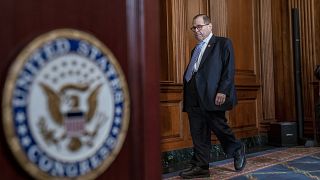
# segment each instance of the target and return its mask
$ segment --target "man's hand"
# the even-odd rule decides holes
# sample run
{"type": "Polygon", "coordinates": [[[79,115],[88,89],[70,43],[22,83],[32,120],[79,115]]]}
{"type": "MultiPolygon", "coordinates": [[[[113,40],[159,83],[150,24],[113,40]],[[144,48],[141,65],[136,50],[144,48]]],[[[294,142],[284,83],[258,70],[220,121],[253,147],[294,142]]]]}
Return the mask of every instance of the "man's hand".
{"type": "Polygon", "coordinates": [[[215,104],[219,106],[223,104],[225,102],[226,96],[226,95],[221,93],[217,93],[215,100],[215,104]]]}

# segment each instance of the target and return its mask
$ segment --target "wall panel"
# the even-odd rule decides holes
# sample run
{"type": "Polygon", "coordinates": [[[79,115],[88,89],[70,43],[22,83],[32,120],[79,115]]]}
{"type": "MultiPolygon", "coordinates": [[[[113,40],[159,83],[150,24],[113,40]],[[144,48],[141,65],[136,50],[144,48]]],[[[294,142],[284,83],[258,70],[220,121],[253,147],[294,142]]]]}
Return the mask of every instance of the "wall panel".
{"type": "MultiPolygon", "coordinates": [[[[236,72],[241,75],[237,77],[246,76],[256,76],[256,69],[255,64],[256,64],[255,54],[256,44],[255,39],[256,41],[255,35],[256,29],[254,20],[255,12],[253,0],[239,0],[235,1],[229,0],[227,2],[227,12],[228,16],[227,21],[227,36],[231,38],[233,42],[236,60],[236,72]]],[[[253,78],[256,79],[256,77],[253,78]]]]}
{"type": "Polygon", "coordinates": [[[261,80],[263,85],[262,88],[262,105],[263,117],[261,122],[260,120],[260,132],[267,132],[269,128],[269,124],[275,120],[275,108],[274,77],[274,66],[272,38],[273,37],[272,32],[272,9],[271,11],[272,5],[271,0],[261,0],[259,4],[260,8],[260,47],[261,51],[259,51],[259,55],[261,58],[261,80]]]}
{"type": "Polygon", "coordinates": [[[234,114],[231,113],[230,122],[235,130],[237,135],[240,137],[245,137],[257,135],[259,124],[262,120],[261,92],[260,61],[260,36],[259,38],[260,32],[259,9],[260,9],[258,1],[239,0],[237,1],[227,0],[227,37],[232,38],[235,54],[236,77],[235,77],[238,96],[238,105],[236,106],[234,114]]]}
{"type": "Polygon", "coordinates": [[[182,86],[180,85],[175,86],[171,85],[170,87],[161,88],[160,97],[160,108],[161,130],[161,141],[162,145],[161,147],[162,151],[177,149],[186,147],[190,147],[192,144],[191,138],[189,130],[187,115],[185,112],[182,112],[182,86]]]}
{"type": "Polygon", "coordinates": [[[161,134],[164,141],[183,140],[183,135],[184,135],[183,131],[184,123],[182,116],[181,106],[182,106],[181,96],[181,92],[177,91],[179,92],[172,92],[160,93],[160,102],[162,103],[160,107],[160,118],[162,119],[161,134]],[[166,96],[167,97],[162,97],[162,96],[166,96]]]}

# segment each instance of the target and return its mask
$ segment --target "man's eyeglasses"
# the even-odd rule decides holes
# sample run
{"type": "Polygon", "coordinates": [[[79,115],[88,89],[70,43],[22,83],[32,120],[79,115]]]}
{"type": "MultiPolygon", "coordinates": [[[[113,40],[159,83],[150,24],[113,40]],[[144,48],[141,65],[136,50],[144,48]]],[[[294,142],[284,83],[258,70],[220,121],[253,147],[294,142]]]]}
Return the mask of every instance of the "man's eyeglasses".
{"type": "Polygon", "coordinates": [[[203,24],[205,25],[200,25],[192,26],[190,29],[194,32],[196,32],[196,30],[200,30],[205,26],[210,24],[203,24]]]}

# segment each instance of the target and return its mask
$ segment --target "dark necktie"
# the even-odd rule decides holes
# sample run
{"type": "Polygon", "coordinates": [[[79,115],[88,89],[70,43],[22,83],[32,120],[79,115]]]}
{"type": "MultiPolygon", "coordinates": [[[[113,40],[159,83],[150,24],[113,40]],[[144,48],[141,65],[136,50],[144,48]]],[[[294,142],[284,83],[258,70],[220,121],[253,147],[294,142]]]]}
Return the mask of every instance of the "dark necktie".
{"type": "Polygon", "coordinates": [[[202,41],[199,43],[198,43],[192,55],[192,57],[188,66],[185,76],[185,80],[188,82],[191,78],[194,70],[194,66],[197,61],[201,51],[202,47],[204,44],[204,42],[202,41]]]}

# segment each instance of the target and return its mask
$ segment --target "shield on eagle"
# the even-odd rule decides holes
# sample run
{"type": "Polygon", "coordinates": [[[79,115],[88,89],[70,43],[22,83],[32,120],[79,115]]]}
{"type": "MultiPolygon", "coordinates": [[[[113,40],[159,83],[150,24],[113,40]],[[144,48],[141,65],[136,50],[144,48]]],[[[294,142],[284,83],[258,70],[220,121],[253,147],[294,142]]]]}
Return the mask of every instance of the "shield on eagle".
{"type": "Polygon", "coordinates": [[[77,112],[69,112],[64,115],[64,126],[66,130],[67,135],[70,137],[78,137],[82,135],[84,131],[85,123],[85,117],[83,112],[79,111],[77,112]]]}

